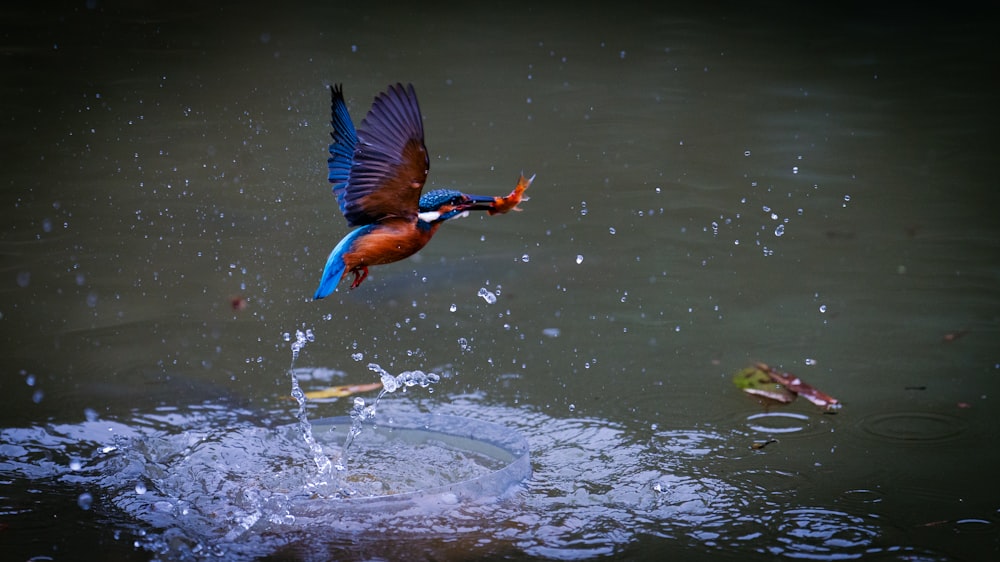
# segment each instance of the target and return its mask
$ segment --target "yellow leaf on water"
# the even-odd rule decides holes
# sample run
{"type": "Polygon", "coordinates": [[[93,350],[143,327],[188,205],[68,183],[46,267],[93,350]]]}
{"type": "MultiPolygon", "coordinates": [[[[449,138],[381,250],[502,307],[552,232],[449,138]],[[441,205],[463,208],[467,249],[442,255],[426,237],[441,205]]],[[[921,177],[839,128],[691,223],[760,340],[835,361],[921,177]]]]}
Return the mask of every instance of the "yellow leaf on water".
{"type": "Polygon", "coordinates": [[[348,385],[342,385],[330,387],[321,390],[306,392],[305,395],[307,399],[322,399],[344,397],[351,396],[358,393],[366,392],[378,389],[382,387],[381,383],[375,383],[348,385]]]}

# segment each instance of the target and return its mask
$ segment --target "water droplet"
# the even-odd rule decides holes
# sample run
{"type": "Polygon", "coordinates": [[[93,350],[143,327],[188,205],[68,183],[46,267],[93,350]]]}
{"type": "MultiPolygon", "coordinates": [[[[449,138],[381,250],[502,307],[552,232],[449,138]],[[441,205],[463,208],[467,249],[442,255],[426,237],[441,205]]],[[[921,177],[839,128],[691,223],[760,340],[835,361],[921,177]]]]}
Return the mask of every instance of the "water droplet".
{"type": "Polygon", "coordinates": [[[496,301],[496,295],[491,292],[487,288],[483,287],[478,292],[478,296],[482,298],[489,304],[494,304],[496,301]]]}
{"type": "Polygon", "coordinates": [[[799,171],[799,170],[798,166],[793,166],[792,171],[793,174],[797,174],[799,171]]]}
{"type": "Polygon", "coordinates": [[[457,305],[453,303],[453,304],[450,305],[449,310],[453,313],[457,311],[457,305]]]}
{"type": "Polygon", "coordinates": [[[356,352],[351,355],[352,359],[355,361],[359,362],[363,360],[364,358],[364,354],[360,352],[356,352]]]}
{"type": "Polygon", "coordinates": [[[805,365],[812,366],[816,365],[817,363],[816,359],[810,358],[806,358],[804,361],[805,365]]]}
{"type": "Polygon", "coordinates": [[[91,508],[93,501],[93,497],[89,492],[84,492],[78,496],[77,502],[79,507],[84,510],[88,510],[91,508]]]}
{"type": "Polygon", "coordinates": [[[778,237],[783,236],[784,232],[785,228],[784,229],[784,224],[780,224],[775,228],[774,235],[778,237]]]}
{"type": "Polygon", "coordinates": [[[528,254],[523,254],[521,257],[521,261],[525,263],[528,263],[530,260],[530,258],[528,254]]]}
{"type": "Polygon", "coordinates": [[[562,331],[558,328],[545,328],[541,331],[543,335],[550,338],[555,338],[559,336],[562,331]]]}
{"type": "Polygon", "coordinates": [[[142,482],[138,482],[135,486],[135,490],[136,494],[141,495],[145,494],[147,491],[146,485],[142,482]]]}
{"type": "Polygon", "coordinates": [[[612,235],[616,234],[616,230],[614,227],[610,227],[609,229],[609,233],[612,235]]]}
{"type": "Polygon", "coordinates": [[[576,257],[576,260],[575,260],[577,264],[581,264],[583,262],[584,258],[582,254],[578,254],[576,257]]]}
{"type": "Polygon", "coordinates": [[[824,303],[823,305],[820,305],[819,310],[821,313],[825,313],[827,311],[827,307],[824,303]]]}
{"type": "Polygon", "coordinates": [[[400,385],[398,379],[387,373],[386,373],[381,376],[381,381],[385,392],[389,393],[393,393],[398,389],[400,385]]]}
{"type": "Polygon", "coordinates": [[[69,467],[71,471],[78,471],[82,469],[82,462],[78,459],[72,459],[69,464],[69,467]]]}
{"type": "Polygon", "coordinates": [[[747,157],[751,156],[751,151],[749,150],[745,150],[744,152],[744,156],[747,157]]]}

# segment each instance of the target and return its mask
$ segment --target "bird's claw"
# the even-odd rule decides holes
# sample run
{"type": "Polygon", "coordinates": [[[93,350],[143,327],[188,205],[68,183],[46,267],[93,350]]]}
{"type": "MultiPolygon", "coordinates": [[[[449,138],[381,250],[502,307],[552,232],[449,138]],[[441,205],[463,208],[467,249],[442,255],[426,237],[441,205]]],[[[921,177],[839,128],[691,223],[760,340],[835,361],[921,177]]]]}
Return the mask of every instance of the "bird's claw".
{"type": "Polygon", "coordinates": [[[363,268],[351,270],[355,277],[349,289],[353,289],[358,287],[365,279],[368,275],[368,267],[361,267],[363,268]]]}

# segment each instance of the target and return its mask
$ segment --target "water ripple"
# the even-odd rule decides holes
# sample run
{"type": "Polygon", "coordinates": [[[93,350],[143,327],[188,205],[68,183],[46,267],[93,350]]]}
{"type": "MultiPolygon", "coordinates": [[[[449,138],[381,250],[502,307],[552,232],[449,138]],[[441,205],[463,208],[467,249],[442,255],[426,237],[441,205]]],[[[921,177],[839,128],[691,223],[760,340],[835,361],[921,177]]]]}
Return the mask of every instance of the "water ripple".
{"type": "Polygon", "coordinates": [[[843,512],[821,508],[799,508],[778,512],[773,515],[772,531],[774,535],[774,543],[766,549],[769,553],[796,559],[825,560],[848,560],[860,558],[872,544],[879,534],[879,526],[877,521],[843,512]]]}
{"type": "Polygon", "coordinates": [[[941,413],[912,411],[914,412],[897,412],[871,415],[861,420],[860,425],[863,431],[868,435],[877,439],[895,443],[916,444],[936,444],[953,440],[961,436],[967,430],[967,424],[957,417],[941,413]]]}
{"type": "MultiPolygon", "coordinates": [[[[364,557],[454,559],[467,557],[581,559],[620,555],[653,538],[662,554],[676,558],[712,554],[764,559],[777,556],[791,559],[842,560],[869,557],[946,560],[896,542],[897,530],[872,514],[884,499],[879,490],[848,488],[830,505],[799,503],[802,473],[782,468],[782,457],[749,449],[747,433],[811,433],[824,419],[791,413],[749,415],[725,432],[715,427],[633,430],[601,418],[555,418],[539,411],[489,405],[473,394],[435,406],[435,412],[485,420],[525,433],[531,445],[532,477],[503,496],[474,500],[437,494],[398,510],[357,507],[338,511],[316,501],[317,488],[308,486],[315,467],[294,426],[255,419],[248,413],[219,408],[165,409],[137,416],[131,424],[96,420],[78,424],[3,430],[0,458],[0,477],[58,482],[98,499],[93,504],[148,551],[163,559],[248,559],[266,556],[331,559],[364,557]]],[[[993,536],[997,525],[985,519],[967,518],[950,522],[961,534],[993,536]]],[[[398,403],[383,406],[380,417],[417,413],[415,406],[398,403]]],[[[367,485],[380,480],[375,469],[354,475],[367,485]]]]}

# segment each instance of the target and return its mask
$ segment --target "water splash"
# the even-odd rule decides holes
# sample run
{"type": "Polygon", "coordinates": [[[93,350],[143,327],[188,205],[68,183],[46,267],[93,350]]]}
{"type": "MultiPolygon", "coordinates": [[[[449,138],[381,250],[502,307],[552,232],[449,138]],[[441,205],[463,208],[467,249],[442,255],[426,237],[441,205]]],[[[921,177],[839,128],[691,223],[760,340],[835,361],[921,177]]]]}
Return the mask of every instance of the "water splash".
{"type": "Polygon", "coordinates": [[[368,366],[369,370],[379,374],[383,388],[370,404],[360,397],[355,397],[350,417],[352,421],[352,425],[338,461],[334,467],[339,471],[346,471],[346,460],[348,451],[357,436],[361,433],[364,422],[373,419],[376,414],[378,405],[383,396],[401,389],[405,392],[407,388],[419,385],[423,388],[428,388],[429,393],[434,391],[430,387],[441,380],[438,374],[419,371],[405,371],[395,376],[385,370],[379,364],[371,363],[368,366]]]}
{"type": "MultiPolygon", "coordinates": [[[[296,330],[296,340],[291,344],[292,356],[292,369],[299,355],[300,351],[304,348],[307,343],[311,343],[315,341],[315,337],[311,329],[306,329],[304,332],[300,330],[296,330]]],[[[288,333],[284,333],[284,337],[285,341],[290,341],[290,337],[288,333]]]]}
{"type": "MultiPolygon", "coordinates": [[[[313,435],[312,428],[306,413],[306,396],[300,385],[295,372],[295,363],[306,344],[315,341],[315,337],[311,329],[296,330],[295,341],[291,343],[292,358],[288,373],[291,380],[291,396],[296,400],[298,407],[296,414],[300,431],[303,438],[317,467],[316,478],[311,484],[317,487],[324,487],[329,485],[328,479],[334,476],[333,464],[313,435]]],[[[290,338],[286,332],[285,338],[288,342],[290,338]]]]}

